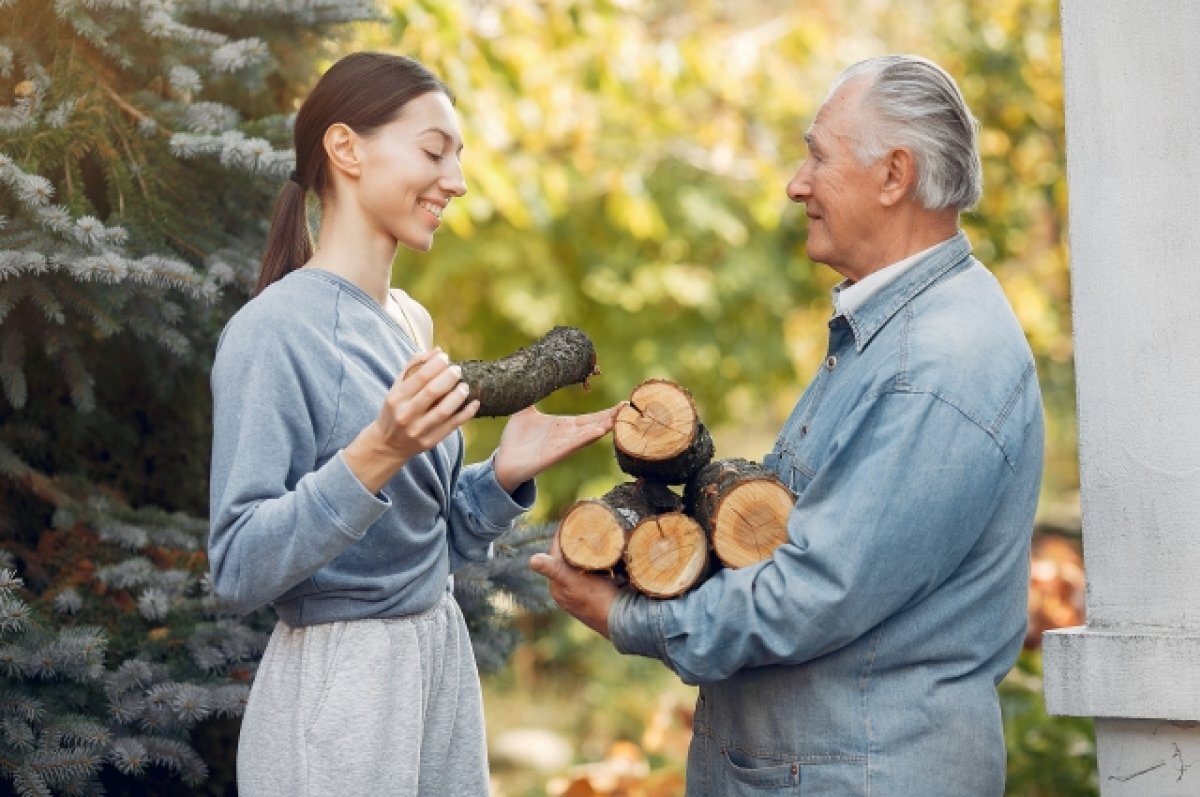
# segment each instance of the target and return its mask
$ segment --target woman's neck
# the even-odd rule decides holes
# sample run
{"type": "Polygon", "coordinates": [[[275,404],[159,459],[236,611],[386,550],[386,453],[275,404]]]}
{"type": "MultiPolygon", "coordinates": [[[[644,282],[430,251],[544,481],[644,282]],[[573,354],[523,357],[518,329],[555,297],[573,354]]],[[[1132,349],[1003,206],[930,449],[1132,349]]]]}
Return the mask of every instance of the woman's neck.
{"type": "Polygon", "coordinates": [[[329,212],[323,217],[316,250],[306,266],[324,269],[351,281],[381,304],[385,303],[391,280],[391,270],[397,246],[397,241],[379,235],[378,231],[366,229],[357,229],[360,225],[354,224],[350,218],[340,217],[331,207],[329,212]]]}

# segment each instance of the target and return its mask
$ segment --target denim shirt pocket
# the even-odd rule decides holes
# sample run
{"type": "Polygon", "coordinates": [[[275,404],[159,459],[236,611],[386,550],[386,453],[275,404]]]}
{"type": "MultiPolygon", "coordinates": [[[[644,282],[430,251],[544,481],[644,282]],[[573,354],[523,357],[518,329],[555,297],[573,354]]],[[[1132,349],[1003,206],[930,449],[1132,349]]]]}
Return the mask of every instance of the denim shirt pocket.
{"type": "Polygon", "coordinates": [[[795,497],[799,497],[812,479],[813,470],[804,464],[801,458],[780,440],[775,446],[771,453],[766,456],[763,461],[764,467],[776,474],[789,488],[795,497]]]}
{"type": "Polygon", "coordinates": [[[727,747],[721,751],[719,790],[714,793],[727,797],[779,797],[786,794],[795,797],[820,797],[833,794],[850,796],[867,795],[867,760],[865,756],[845,755],[797,756],[790,760],[768,759],[757,758],[735,747],[727,747]]]}
{"type": "Polygon", "coordinates": [[[758,795],[800,795],[800,768],[796,761],[779,762],[774,760],[762,760],[736,748],[721,749],[721,763],[720,794],[730,797],[754,797],[758,795]]]}

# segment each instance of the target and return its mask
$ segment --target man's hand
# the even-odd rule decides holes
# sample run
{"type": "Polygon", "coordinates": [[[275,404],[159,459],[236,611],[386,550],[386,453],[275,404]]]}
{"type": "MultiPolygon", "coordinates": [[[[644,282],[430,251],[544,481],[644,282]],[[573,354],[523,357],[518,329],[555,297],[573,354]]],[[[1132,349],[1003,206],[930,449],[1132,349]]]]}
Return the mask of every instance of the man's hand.
{"type": "Polygon", "coordinates": [[[582,571],[569,564],[562,558],[556,535],[548,554],[536,554],[530,558],[530,569],[548,579],[551,596],[561,608],[604,637],[609,638],[608,617],[609,611],[619,592],[619,588],[607,578],[582,571]]]}

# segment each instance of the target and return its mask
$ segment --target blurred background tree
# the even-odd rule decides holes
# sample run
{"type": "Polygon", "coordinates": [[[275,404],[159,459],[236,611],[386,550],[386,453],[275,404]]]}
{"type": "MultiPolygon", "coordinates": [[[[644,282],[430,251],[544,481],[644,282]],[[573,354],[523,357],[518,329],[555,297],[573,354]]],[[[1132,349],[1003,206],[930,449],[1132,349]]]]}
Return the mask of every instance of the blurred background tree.
{"type": "MultiPolygon", "coordinates": [[[[394,277],[433,309],[439,341],[450,351],[499,356],[560,323],[573,323],[598,336],[602,377],[593,381],[593,396],[568,391],[545,402],[550,410],[601,407],[625,398],[636,383],[652,375],[673,378],[691,389],[716,438],[718,454],[761,456],[823,355],[832,271],[806,261],[804,211],[786,199],[784,186],[804,156],[802,135],[833,76],[852,61],[879,52],[906,50],[926,53],[957,75],[981,123],[987,185],[984,202],[963,221],[980,257],[1000,278],[1033,342],[1052,409],[1048,495],[1069,503],[1075,483],[1068,283],[1066,273],[1060,59],[1056,5],[1049,0],[895,4],[870,0],[825,0],[797,6],[777,0],[676,2],[567,0],[443,3],[436,0],[394,0],[390,28],[364,27],[357,46],[388,49],[417,57],[444,76],[456,93],[467,146],[463,157],[469,193],[446,212],[448,231],[430,256],[401,253],[394,277]]],[[[603,489],[621,477],[607,452],[598,447],[545,478],[539,512],[552,519],[577,495],[603,489]]],[[[476,456],[491,449],[500,425],[472,425],[476,456]]]]}
{"type": "MultiPolygon", "coordinates": [[[[1038,531],[1079,545],[1058,8],[1054,0],[915,0],[901,4],[881,0],[739,1],[559,0],[443,3],[432,0],[393,0],[391,26],[364,28],[358,45],[410,54],[433,66],[455,89],[465,137],[464,165],[470,192],[445,214],[449,230],[429,257],[400,254],[394,279],[432,308],[439,342],[452,352],[498,357],[557,323],[578,324],[596,337],[602,370],[589,395],[567,390],[543,402],[548,411],[580,411],[619,402],[642,379],[662,375],[692,389],[721,456],[761,457],[823,355],[833,273],[806,260],[803,209],[788,202],[783,187],[804,156],[802,135],[836,72],[859,58],[893,50],[925,53],[955,74],[980,122],[986,189],[980,206],[962,220],[978,254],[1003,284],[1035,351],[1047,406],[1048,456],[1038,531]]],[[[520,618],[528,639],[511,666],[487,680],[499,734],[518,719],[572,730],[581,760],[599,760],[611,738],[636,738],[652,700],[628,695],[680,695],[671,674],[614,656],[608,646],[559,615],[520,618]],[[534,692],[552,709],[522,708],[534,692]]],[[[1047,718],[1041,708],[1039,635],[1032,635],[1020,666],[1003,691],[1010,751],[1010,794],[1095,794],[1094,757],[1086,721],[1047,718]]],[[[553,521],[576,498],[595,496],[621,479],[608,446],[595,446],[541,479],[540,517],[553,521]]],[[[494,445],[499,426],[475,421],[468,432],[475,457],[494,445]]],[[[1071,596],[1073,615],[1058,614],[1058,622],[1078,621],[1082,584],[1071,596]]],[[[531,778],[528,793],[541,793],[545,779],[531,778]]]]}
{"type": "MultiPolygon", "coordinates": [[[[2,676],[0,747],[20,761],[49,746],[87,746],[3,695],[47,700],[47,713],[69,713],[54,691],[83,694],[65,673],[33,686],[32,658],[66,631],[103,627],[105,676],[130,659],[161,662],[153,683],[245,686],[267,617],[236,625],[205,604],[203,544],[210,414],[207,378],[216,332],[248,295],[271,200],[290,165],[288,117],[321,69],[352,48],[384,49],[418,57],[457,92],[469,194],[449,207],[436,247],[427,255],[400,252],[393,278],[432,310],[437,342],[459,359],[505,355],[559,322],[579,326],[594,337],[603,371],[588,393],[571,387],[542,402],[548,412],[579,412],[611,405],[647,377],[671,377],[691,389],[721,455],[760,458],[823,354],[833,272],[806,261],[803,209],[787,201],[783,187],[804,156],[802,136],[832,77],[858,58],[889,51],[920,51],[954,73],[981,122],[986,184],[984,202],[963,222],[980,258],[997,274],[1033,344],[1047,401],[1048,445],[1041,528],[1077,530],[1074,412],[1066,242],[1060,50],[1055,0],[815,0],[801,5],[776,0],[0,0],[0,545],[23,584],[0,585],[17,620],[0,620],[2,676]],[[188,653],[195,632],[231,641],[223,663],[204,665],[188,653]]],[[[528,721],[572,732],[578,760],[600,759],[612,738],[640,739],[655,767],[679,766],[680,750],[645,742],[647,712],[664,697],[685,706],[691,693],[655,663],[627,660],[559,614],[537,614],[545,596],[522,565],[572,500],[599,494],[621,478],[608,445],[597,445],[544,476],[532,526],[504,544],[498,562],[457,579],[482,666],[503,669],[485,680],[495,731],[528,721]]],[[[1012,794],[1059,794],[1030,772],[1054,769],[1056,752],[1088,770],[1087,728],[1046,719],[1040,712],[1037,652],[1033,644],[1006,690],[1012,794]]],[[[227,788],[236,719],[191,721],[191,738],[213,771],[207,793],[227,788]]],[[[488,454],[503,422],[479,419],[468,426],[469,460],[488,454]]],[[[124,733],[108,699],[73,710],[108,729],[107,744],[124,733]]],[[[240,711],[213,698],[203,716],[240,711]]],[[[186,739],[188,723],[175,723],[163,737],[186,739]]],[[[545,793],[545,777],[527,779],[529,793],[545,793]]]]}

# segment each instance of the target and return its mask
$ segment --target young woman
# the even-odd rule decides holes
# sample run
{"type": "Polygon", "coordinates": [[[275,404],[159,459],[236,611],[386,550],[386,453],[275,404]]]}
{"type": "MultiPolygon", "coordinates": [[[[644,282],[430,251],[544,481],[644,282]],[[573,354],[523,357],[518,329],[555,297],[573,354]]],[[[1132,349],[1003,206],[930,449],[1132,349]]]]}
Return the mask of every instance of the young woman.
{"type": "Polygon", "coordinates": [[[212,374],[214,419],[209,556],[215,592],[240,612],[271,604],[280,618],[254,681],[239,740],[238,783],[240,795],[487,795],[489,790],[480,687],[466,627],[450,588],[450,574],[462,563],[487,559],[490,543],[534,503],[533,476],[611,430],[615,409],[573,417],[546,416],[531,408],[510,417],[495,453],[485,462],[464,467],[461,427],[478,409],[446,355],[432,345],[430,314],[403,292],[388,288],[397,245],[428,251],[447,203],[466,192],[459,158],[463,143],[449,91],[434,75],[410,58],[362,52],[338,61],[317,83],[295,118],[296,168],[276,204],[257,295],[230,320],[221,337],[212,374]],[[305,221],[305,196],[310,190],[321,202],[321,226],[314,250],[305,221]]]}

